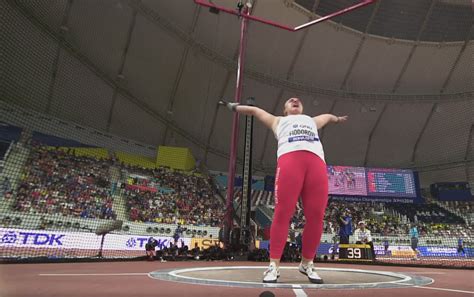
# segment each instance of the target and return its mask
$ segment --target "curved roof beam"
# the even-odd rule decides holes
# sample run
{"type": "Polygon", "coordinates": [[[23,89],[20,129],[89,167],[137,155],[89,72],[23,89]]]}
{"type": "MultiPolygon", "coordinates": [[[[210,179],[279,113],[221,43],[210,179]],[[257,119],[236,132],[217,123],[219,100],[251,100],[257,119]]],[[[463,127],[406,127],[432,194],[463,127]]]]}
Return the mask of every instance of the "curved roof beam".
{"type": "Polygon", "coordinates": [[[472,124],[468,138],[464,160],[466,161],[465,167],[466,175],[466,180],[471,183],[473,183],[474,181],[474,176],[470,176],[470,172],[469,167],[470,163],[469,160],[469,156],[472,150],[473,151],[474,151],[473,147],[474,131],[474,124],[472,124]]]}
{"type": "Polygon", "coordinates": [[[398,89],[400,85],[401,80],[407,69],[418,46],[420,42],[421,37],[425,29],[434,7],[437,1],[438,0],[432,0],[429,8],[426,14],[418,32],[417,37],[415,42],[414,42],[406,61],[405,62],[395,82],[394,86],[391,93],[395,93],[398,89]]]}
{"type": "MultiPolygon", "coordinates": [[[[330,109],[328,113],[331,114],[332,114],[336,106],[337,102],[337,100],[334,100],[332,104],[331,105],[330,109]]],[[[326,133],[324,133],[327,126],[326,126],[322,128],[320,134],[319,132],[319,136],[322,142],[324,139],[324,134],[326,133]]]]}
{"type": "Polygon", "coordinates": [[[352,11],[360,8],[364,6],[369,5],[377,0],[364,0],[354,5],[338,11],[328,15],[308,22],[303,24],[296,27],[290,27],[286,25],[280,24],[273,21],[248,14],[243,14],[239,11],[235,9],[230,9],[226,7],[216,5],[208,1],[200,0],[193,0],[196,4],[214,9],[238,16],[246,19],[256,21],[268,25],[289,31],[295,32],[300,30],[330,19],[335,17],[352,11]]]}
{"type": "MultiPolygon", "coordinates": [[[[165,125],[169,125],[172,130],[202,149],[206,148],[206,144],[188,132],[169,120],[164,116],[152,108],[147,104],[138,99],[130,90],[118,83],[115,78],[109,77],[107,73],[101,70],[99,66],[93,63],[87,56],[82,53],[80,49],[61,37],[58,33],[54,32],[49,26],[43,23],[29,11],[20,4],[16,2],[12,1],[12,6],[29,19],[32,24],[49,37],[60,44],[61,48],[75,58],[86,67],[106,84],[117,90],[117,92],[142,111],[148,114],[159,122],[165,125]]],[[[229,158],[228,152],[211,147],[209,147],[208,151],[223,158],[229,158]]]]}
{"type": "Polygon", "coordinates": [[[372,129],[369,134],[366,151],[364,161],[364,167],[367,167],[368,163],[368,159],[370,152],[372,141],[373,136],[384,114],[387,109],[388,103],[386,104],[384,104],[383,108],[378,117],[372,129]]]}
{"type": "Polygon", "coordinates": [[[366,40],[369,31],[375,17],[378,11],[382,0],[381,0],[377,2],[375,7],[368,22],[364,31],[364,33],[359,43],[357,50],[356,50],[352,59],[349,67],[345,75],[342,83],[340,87],[340,89],[344,90],[346,86],[347,81],[352,72],[353,69],[356,62],[359,57],[362,48],[366,40]]]}
{"type": "MultiPolygon", "coordinates": [[[[434,103],[431,110],[417,139],[414,146],[411,160],[412,164],[415,164],[416,156],[419,144],[430,121],[434,113],[437,109],[439,103],[434,103]]],[[[441,90],[442,93],[448,84],[453,72],[457,65],[469,41],[470,31],[466,37],[466,40],[452,67],[450,72],[445,81],[441,90]]],[[[471,137],[468,140],[467,148],[465,160],[469,159],[468,158],[468,154],[470,145],[471,137]]],[[[468,172],[468,163],[466,163],[466,172],[468,172]]],[[[470,29],[473,30],[474,26],[473,24],[470,29]]],[[[472,126],[470,136],[472,132],[472,126]]],[[[468,174],[465,175],[468,176],[468,174]]]]}
{"type": "MultiPolygon", "coordinates": [[[[466,38],[462,47],[454,62],[446,79],[440,91],[440,93],[444,93],[447,87],[451,80],[452,75],[458,64],[466,48],[470,41],[471,32],[473,32],[474,30],[474,22],[466,36],[466,38]]],[[[473,10],[474,8],[474,1],[473,3],[473,10]]]]}
{"type": "MultiPolygon", "coordinates": [[[[118,71],[117,74],[117,79],[119,79],[123,78],[122,74],[125,66],[127,56],[134,30],[136,23],[137,10],[133,10],[132,17],[127,35],[127,37],[122,55],[120,62],[120,66],[118,71]]],[[[113,92],[111,105],[109,110],[107,123],[106,127],[106,131],[110,133],[110,129],[112,118],[113,112],[117,98],[118,93],[118,89],[119,88],[115,87],[113,92]]]]}
{"type": "MultiPolygon", "coordinates": [[[[168,100],[167,111],[168,116],[172,114],[174,103],[176,96],[182,77],[183,73],[191,46],[187,44],[182,54],[182,55],[174,83],[172,89],[171,94],[168,100]]],[[[192,23],[189,35],[193,36],[195,31],[196,26],[201,10],[199,5],[195,9],[192,23]]],[[[161,143],[165,146],[168,133],[169,129],[169,125],[166,125],[165,130],[161,143]]]]}
{"type": "Polygon", "coordinates": [[[433,104],[432,108],[425,122],[421,131],[417,138],[417,139],[413,148],[411,160],[412,165],[413,164],[415,164],[417,150],[420,142],[429,123],[434,113],[437,109],[438,105],[436,102],[435,104],[433,104]]]}
{"type": "MultiPolygon", "coordinates": [[[[439,102],[447,100],[456,101],[469,101],[474,95],[474,91],[450,94],[422,94],[404,95],[388,93],[379,94],[369,93],[349,92],[333,89],[325,89],[305,84],[298,83],[287,78],[277,77],[246,67],[245,76],[270,86],[278,88],[283,88],[291,92],[298,92],[310,95],[323,95],[332,97],[336,97],[340,100],[359,101],[367,100],[371,102],[378,101],[405,102],[409,101],[426,102],[439,102]]],[[[153,10],[140,2],[129,0],[128,2],[130,6],[137,9],[139,13],[156,25],[166,30],[182,41],[191,45],[195,50],[208,59],[220,64],[225,68],[235,71],[237,67],[236,62],[201,43],[171,22],[162,17],[153,10]]]]}
{"type": "MultiPolygon", "coordinates": [[[[52,78],[48,90],[47,104],[45,110],[45,114],[50,114],[54,91],[54,87],[56,82],[56,75],[58,71],[61,46],[62,38],[59,38],[54,59],[52,67],[53,71],[52,72],[52,78]]],[[[68,0],[66,4],[66,8],[64,12],[61,25],[60,31],[62,35],[64,33],[63,28],[67,28],[67,24],[69,19],[69,15],[71,10],[72,4],[72,0],[68,0]]]]}
{"type": "MultiPolygon", "coordinates": [[[[204,152],[203,162],[207,165],[207,161],[209,150],[211,146],[210,144],[214,130],[215,125],[217,120],[217,116],[220,109],[218,105],[216,104],[215,106],[211,124],[205,145],[204,152]]],[[[225,91],[229,83],[232,76],[232,71],[228,70],[226,76],[224,83],[219,94],[218,98],[222,98],[224,97],[225,91]]]]}

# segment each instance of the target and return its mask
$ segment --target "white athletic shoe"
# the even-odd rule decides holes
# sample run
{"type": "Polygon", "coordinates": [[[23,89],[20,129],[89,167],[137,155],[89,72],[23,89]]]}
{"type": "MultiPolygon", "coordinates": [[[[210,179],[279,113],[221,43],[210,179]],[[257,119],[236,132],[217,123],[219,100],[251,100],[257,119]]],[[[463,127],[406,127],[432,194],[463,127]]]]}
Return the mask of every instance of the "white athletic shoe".
{"type": "Polygon", "coordinates": [[[277,269],[276,264],[273,262],[271,262],[268,269],[265,271],[263,275],[264,275],[263,282],[266,283],[276,283],[280,275],[279,269],[277,269]]]}
{"type": "Polygon", "coordinates": [[[308,277],[309,281],[312,283],[319,284],[323,284],[323,280],[321,278],[316,272],[314,269],[314,264],[311,260],[305,267],[302,263],[300,263],[299,268],[299,272],[300,272],[308,277]]]}

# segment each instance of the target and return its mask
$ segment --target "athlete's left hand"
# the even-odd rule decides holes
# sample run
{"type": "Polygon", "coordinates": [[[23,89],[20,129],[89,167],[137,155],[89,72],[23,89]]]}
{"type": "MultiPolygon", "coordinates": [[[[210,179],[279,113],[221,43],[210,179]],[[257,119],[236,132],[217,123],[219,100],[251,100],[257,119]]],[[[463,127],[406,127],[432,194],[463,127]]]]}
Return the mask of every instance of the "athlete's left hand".
{"type": "Polygon", "coordinates": [[[337,119],[337,123],[342,123],[346,121],[347,121],[348,117],[347,115],[343,116],[338,116],[337,119]]]}

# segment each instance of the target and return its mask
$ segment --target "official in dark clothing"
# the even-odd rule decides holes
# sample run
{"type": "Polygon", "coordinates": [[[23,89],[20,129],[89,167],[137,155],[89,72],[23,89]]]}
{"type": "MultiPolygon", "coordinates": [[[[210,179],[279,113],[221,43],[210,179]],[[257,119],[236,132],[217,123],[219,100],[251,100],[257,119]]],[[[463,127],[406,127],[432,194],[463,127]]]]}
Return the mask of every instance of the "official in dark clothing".
{"type": "Polygon", "coordinates": [[[339,217],[338,215],[339,233],[340,240],[339,243],[342,244],[348,244],[349,242],[349,236],[352,235],[352,218],[348,209],[345,209],[342,214],[339,217]]]}
{"type": "Polygon", "coordinates": [[[158,243],[157,240],[152,237],[150,237],[145,245],[146,254],[147,254],[149,262],[150,261],[154,261],[154,260],[156,256],[156,250],[155,250],[158,243]]]}

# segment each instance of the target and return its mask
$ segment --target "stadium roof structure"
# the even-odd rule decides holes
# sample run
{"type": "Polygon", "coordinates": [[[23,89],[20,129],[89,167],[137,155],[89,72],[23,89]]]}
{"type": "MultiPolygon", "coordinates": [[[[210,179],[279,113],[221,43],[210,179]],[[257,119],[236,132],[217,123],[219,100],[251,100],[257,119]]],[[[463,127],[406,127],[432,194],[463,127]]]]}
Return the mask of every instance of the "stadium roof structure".
{"type": "MultiPolygon", "coordinates": [[[[294,95],[302,99],[306,114],[331,113],[350,116],[347,124],[330,126],[320,131],[328,164],[376,167],[399,167],[419,170],[423,182],[474,180],[474,16],[470,0],[379,0],[374,4],[298,32],[289,32],[257,23],[250,23],[249,28],[243,98],[254,96],[261,107],[276,114],[281,114],[283,102],[294,95]]],[[[230,15],[213,13],[190,0],[170,1],[140,0],[81,1],[49,1],[7,0],[0,3],[2,31],[3,48],[2,69],[6,69],[0,92],[3,100],[110,133],[154,145],[189,146],[196,157],[215,170],[226,171],[230,142],[231,113],[217,106],[218,99],[233,99],[239,31],[239,18],[230,15]]],[[[299,25],[357,2],[346,0],[254,0],[252,14],[292,26],[299,25]]],[[[276,142],[271,132],[256,123],[254,141],[254,168],[261,172],[272,173],[276,164],[276,142]]],[[[233,8],[237,1],[212,0],[213,3],[233,8]]]]}

